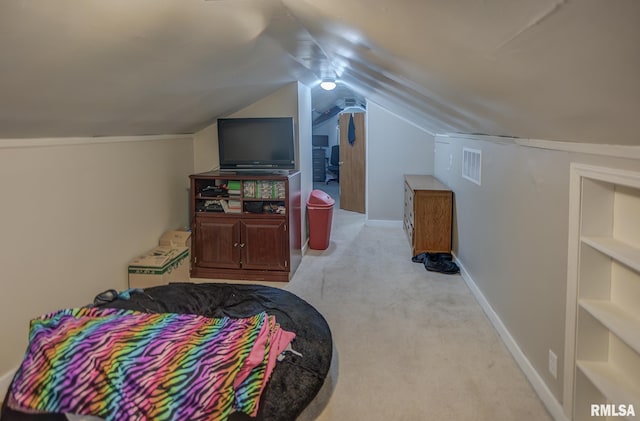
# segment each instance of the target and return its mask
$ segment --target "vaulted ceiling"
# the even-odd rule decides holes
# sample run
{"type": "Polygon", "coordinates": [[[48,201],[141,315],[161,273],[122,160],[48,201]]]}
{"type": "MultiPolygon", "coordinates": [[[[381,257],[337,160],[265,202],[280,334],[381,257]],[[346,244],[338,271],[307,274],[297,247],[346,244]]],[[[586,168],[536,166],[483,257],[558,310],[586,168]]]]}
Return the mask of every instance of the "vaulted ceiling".
{"type": "Polygon", "coordinates": [[[347,99],[362,103],[369,99],[402,115],[433,133],[461,132],[567,141],[640,145],[640,0],[142,0],[7,0],[0,3],[0,138],[194,133],[216,118],[235,111],[295,80],[311,87],[316,116],[347,99]],[[320,78],[336,76],[339,88],[327,94],[318,87],[320,78]]]}

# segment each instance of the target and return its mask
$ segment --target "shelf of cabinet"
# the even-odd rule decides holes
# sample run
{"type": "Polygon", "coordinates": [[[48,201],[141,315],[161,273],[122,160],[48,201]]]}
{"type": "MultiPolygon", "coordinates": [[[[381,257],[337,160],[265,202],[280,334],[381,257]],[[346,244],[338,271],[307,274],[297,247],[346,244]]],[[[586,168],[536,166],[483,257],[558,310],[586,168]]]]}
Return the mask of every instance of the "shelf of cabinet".
{"type": "Polygon", "coordinates": [[[580,299],[578,304],[599,321],[637,353],[640,353],[640,319],[629,313],[619,306],[612,302],[603,300],[580,299]]]}
{"type": "Polygon", "coordinates": [[[609,401],[616,404],[633,404],[635,408],[640,408],[640,400],[637,399],[640,395],[640,380],[630,377],[628,373],[608,362],[601,362],[585,361],[577,360],[576,364],[578,368],[609,401]]]}
{"type": "Polygon", "coordinates": [[[276,218],[285,219],[287,215],[286,214],[270,213],[261,213],[239,212],[210,211],[197,211],[194,215],[198,217],[203,216],[207,217],[209,216],[218,218],[223,217],[236,218],[241,215],[244,218],[276,218]]]}
{"type": "Polygon", "coordinates": [[[638,272],[640,272],[640,249],[629,245],[611,236],[582,236],[582,242],[594,248],[619,262],[628,266],[638,272]]]}
{"type": "MultiPolygon", "coordinates": [[[[198,195],[194,198],[197,200],[228,200],[231,198],[228,196],[204,196],[198,195]]],[[[235,198],[231,197],[232,200],[235,198]]]]}

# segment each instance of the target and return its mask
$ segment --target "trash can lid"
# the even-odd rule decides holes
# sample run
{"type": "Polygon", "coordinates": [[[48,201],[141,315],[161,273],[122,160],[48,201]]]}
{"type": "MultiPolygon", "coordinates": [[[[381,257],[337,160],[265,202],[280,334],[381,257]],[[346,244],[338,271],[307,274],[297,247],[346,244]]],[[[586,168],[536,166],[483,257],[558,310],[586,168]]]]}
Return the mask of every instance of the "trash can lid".
{"type": "Polygon", "coordinates": [[[318,206],[320,207],[325,206],[329,207],[334,205],[335,201],[332,197],[325,192],[318,189],[314,189],[311,193],[307,202],[308,205],[318,206]]]}

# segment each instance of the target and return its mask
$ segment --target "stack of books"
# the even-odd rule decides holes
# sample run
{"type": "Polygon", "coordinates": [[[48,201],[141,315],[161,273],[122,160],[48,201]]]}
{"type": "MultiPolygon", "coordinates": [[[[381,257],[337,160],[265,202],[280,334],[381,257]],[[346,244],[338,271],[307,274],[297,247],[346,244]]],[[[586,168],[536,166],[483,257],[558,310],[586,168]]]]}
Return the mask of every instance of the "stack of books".
{"type": "Polygon", "coordinates": [[[240,188],[241,190],[241,182],[237,180],[229,180],[227,184],[227,189],[229,196],[237,196],[239,197],[241,193],[240,188]]]}
{"type": "Polygon", "coordinates": [[[282,199],[286,197],[285,181],[258,181],[256,188],[256,193],[255,197],[269,199],[282,199]]]}
{"type": "Polygon", "coordinates": [[[246,198],[256,198],[256,182],[254,181],[245,181],[243,184],[243,196],[246,198]]]}
{"type": "Polygon", "coordinates": [[[263,180],[258,181],[245,181],[243,184],[243,194],[245,198],[279,199],[284,199],[286,195],[285,181],[263,180]]]}
{"type": "Polygon", "coordinates": [[[240,213],[241,211],[241,201],[239,200],[229,200],[228,202],[229,212],[232,213],[240,213]]]}

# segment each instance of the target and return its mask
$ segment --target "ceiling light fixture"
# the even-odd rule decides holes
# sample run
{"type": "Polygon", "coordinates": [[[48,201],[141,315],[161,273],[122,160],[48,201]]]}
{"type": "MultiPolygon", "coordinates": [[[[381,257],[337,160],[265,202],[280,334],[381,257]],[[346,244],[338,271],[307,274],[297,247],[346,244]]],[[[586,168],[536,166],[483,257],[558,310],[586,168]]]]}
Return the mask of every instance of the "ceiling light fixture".
{"type": "Polygon", "coordinates": [[[321,88],[325,90],[330,91],[336,88],[336,82],[333,80],[324,79],[320,84],[321,88]]]}

